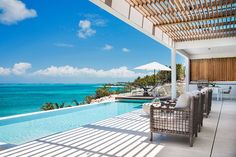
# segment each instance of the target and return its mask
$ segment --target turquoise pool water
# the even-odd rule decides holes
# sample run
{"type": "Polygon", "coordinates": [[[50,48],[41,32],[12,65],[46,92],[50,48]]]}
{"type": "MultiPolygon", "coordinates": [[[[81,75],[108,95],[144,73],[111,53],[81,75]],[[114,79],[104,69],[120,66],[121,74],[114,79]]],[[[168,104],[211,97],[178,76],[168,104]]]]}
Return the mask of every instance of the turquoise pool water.
{"type": "MultiPolygon", "coordinates": [[[[13,115],[34,112],[39,111],[43,103],[50,102],[55,102],[60,103],[65,102],[69,105],[74,105],[70,103],[74,100],[76,100],[79,102],[83,101],[86,96],[95,94],[97,88],[102,86],[102,84],[0,84],[0,117],[10,116],[13,115]]],[[[121,89],[121,87],[113,87],[112,90],[117,90],[121,89]]]]}
{"type": "Polygon", "coordinates": [[[110,103],[105,103],[93,105],[87,105],[79,107],[69,108],[61,110],[55,110],[51,112],[42,112],[31,115],[26,116],[22,116],[15,118],[8,118],[0,120],[0,142],[11,144],[15,144],[17,145],[43,137],[53,134],[65,131],[76,128],[80,126],[92,123],[112,117],[128,112],[141,108],[142,102],[108,102],[110,103]]]}

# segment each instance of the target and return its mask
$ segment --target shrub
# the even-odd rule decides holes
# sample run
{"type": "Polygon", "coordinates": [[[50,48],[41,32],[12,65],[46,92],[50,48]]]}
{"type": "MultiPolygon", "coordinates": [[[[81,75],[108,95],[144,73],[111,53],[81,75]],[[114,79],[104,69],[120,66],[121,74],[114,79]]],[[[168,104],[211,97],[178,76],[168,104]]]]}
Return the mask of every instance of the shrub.
{"type": "Polygon", "coordinates": [[[55,109],[55,107],[53,103],[46,103],[42,105],[44,106],[40,107],[42,108],[40,109],[44,111],[51,110],[55,109]]]}
{"type": "Polygon", "coordinates": [[[90,104],[91,102],[94,98],[94,96],[86,96],[85,101],[86,103],[90,104]]]}
{"type": "Polygon", "coordinates": [[[52,110],[56,109],[63,108],[65,107],[65,103],[63,102],[62,104],[54,103],[48,102],[50,103],[46,103],[42,105],[41,110],[47,111],[48,110],[52,110]]]}
{"type": "Polygon", "coordinates": [[[79,103],[79,105],[83,105],[87,104],[86,101],[83,101],[79,103]]]}
{"type": "Polygon", "coordinates": [[[111,95],[110,88],[110,87],[103,86],[105,87],[98,88],[96,91],[95,99],[96,97],[96,99],[99,98],[106,96],[107,96],[111,95]]]}

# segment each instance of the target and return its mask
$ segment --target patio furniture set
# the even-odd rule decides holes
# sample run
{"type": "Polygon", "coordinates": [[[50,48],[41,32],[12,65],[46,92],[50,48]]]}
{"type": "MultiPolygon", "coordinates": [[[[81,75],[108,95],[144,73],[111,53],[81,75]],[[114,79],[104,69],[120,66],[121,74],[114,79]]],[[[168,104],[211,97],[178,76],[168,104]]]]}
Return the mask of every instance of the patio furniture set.
{"type": "Polygon", "coordinates": [[[189,137],[189,144],[191,148],[193,146],[194,136],[197,137],[199,132],[201,131],[201,127],[203,127],[203,117],[208,117],[209,113],[210,115],[212,100],[212,89],[206,87],[200,91],[196,91],[190,92],[183,94],[176,100],[171,100],[163,102],[154,101],[154,102],[142,105],[144,109],[148,114],[150,111],[150,140],[153,141],[153,134],[156,133],[162,134],[181,135],[189,137]],[[148,108],[149,105],[149,112],[148,108]]]}

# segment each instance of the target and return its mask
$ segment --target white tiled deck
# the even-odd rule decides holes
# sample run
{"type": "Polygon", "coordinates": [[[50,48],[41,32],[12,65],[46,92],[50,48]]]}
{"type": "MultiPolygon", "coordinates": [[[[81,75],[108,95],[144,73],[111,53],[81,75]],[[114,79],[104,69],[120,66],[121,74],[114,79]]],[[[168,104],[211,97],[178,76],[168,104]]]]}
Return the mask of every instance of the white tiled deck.
{"type": "Polygon", "coordinates": [[[226,101],[223,105],[217,132],[215,137],[215,131],[217,127],[218,118],[220,114],[221,102],[214,101],[213,104],[212,111],[209,117],[204,119],[204,126],[198,137],[195,140],[193,148],[188,146],[188,138],[179,136],[173,136],[155,135],[154,142],[150,142],[148,138],[149,128],[149,120],[145,114],[140,110],[129,113],[123,115],[98,122],[94,124],[90,124],[70,131],[57,134],[43,138],[6,150],[0,152],[0,157],[9,156],[27,156],[31,157],[36,156],[64,156],[68,157],[81,156],[108,156],[112,157],[121,156],[137,156],[144,157],[142,156],[175,157],[209,157],[212,150],[212,156],[227,157],[236,156],[235,148],[236,142],[236,126],[234,122],[236,118],[236,102],[232,102],[226,101]]]}

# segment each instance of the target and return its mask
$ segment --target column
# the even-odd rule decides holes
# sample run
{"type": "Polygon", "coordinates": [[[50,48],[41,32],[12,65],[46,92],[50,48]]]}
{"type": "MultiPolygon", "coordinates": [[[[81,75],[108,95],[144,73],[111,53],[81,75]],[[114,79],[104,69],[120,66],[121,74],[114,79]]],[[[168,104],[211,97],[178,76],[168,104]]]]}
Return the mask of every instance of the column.
{"type": "Polygon", "coordinates": [[[171,55],[171,97],[172,99],[176,98],[176,49],[174,48],[172,48],[171,55]]]}
{"type": "Polygon", "coordinates": [[[185,62],[185,69],[186,67],[185,72],[185,91],[188,92],[189,90],[190,75],[190,59],[186,57],[185,62]]]}

